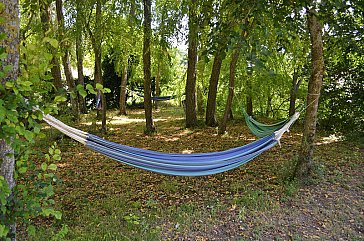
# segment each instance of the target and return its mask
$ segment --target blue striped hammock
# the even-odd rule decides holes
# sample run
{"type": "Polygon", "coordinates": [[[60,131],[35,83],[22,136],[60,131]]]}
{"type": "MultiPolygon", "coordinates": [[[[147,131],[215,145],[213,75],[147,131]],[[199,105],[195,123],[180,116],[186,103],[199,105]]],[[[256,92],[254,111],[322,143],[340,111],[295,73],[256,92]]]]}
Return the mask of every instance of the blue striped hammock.
{"type": "Polygon", "coordinates": [[[300,115],[298,111],[283,127],[271,134],[246,145],[230,149],[224,151],[205,153],[184,154],[172,153],[165,153],[138,148],[132,147],[111,142],[96,136],[69,126],[63,123],[49,114],[42,118],[49,124],[73,139],[83,144],[87,147],[93,150],[122,163],[145,170],[163,174],[182,176],[199,176],[215,174],[227,171],[238,167],[246,163],[277,144],[282,136],[300,115]]]}

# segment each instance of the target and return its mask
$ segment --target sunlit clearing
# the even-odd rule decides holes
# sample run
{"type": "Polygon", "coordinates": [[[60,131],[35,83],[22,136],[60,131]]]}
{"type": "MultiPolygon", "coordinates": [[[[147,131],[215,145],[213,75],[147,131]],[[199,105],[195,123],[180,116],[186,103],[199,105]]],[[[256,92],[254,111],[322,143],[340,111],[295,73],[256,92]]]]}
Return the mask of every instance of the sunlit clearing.
{"type": "MultiPolygon", "coordinates": [[[[107,122],[113,125],[124,125],[132,123],[138,123],[145,122],[145,119],[134,118],[122,117],[113,117],[113,119],[107,122]]],[[[168,119],[164,118],[157,118],[152,120],[155,122],[161,121],[165,121],[168,119]]],[[[92,121],[88,121],[90,122],[82,122],[81,124],[90,126],[92,125],[92,121]]],[[[97,124],[101,124],[100,120],[99,122],[98,120],[97,124]]]]}
{"type": "Polygon", "coordinates": [[[317,145],[329,144],[332,143],[340,141],[342,138],[342,136],[337,136],[333,134],[334,135],[329,135],[331,136],[321,138],[321,139],[318,143],[317,141],[317,145]]]}
{"type": "Polygon", "coordinates": [[[171,137],[157,136],[156,139],[158,139],[168,142],[172,142],[176,141],[180,139],[179,137],[171,137]]]}

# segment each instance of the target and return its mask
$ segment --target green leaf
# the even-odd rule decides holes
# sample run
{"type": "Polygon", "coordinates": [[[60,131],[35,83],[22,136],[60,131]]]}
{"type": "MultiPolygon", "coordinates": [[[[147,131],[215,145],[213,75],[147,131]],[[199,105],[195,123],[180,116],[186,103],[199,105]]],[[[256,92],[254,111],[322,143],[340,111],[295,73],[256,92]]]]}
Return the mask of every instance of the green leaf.
{"type": "Polygon", "coordinates": [[[27,171],[27,167],[23,166],[24,167],[19,168],[18,172],[19,174],[23,174],[27,171]]]}
{"type": "Polygon", "coordinates": [[[30,226],[29,224],[28,228],[27,232],[28,230],[28,235],[32,237],[34,237],[36,233],[36,229],[35,226],[31,225],[30,226]]]}
{"type": "Polygon", "coordinates": [[[96,93],[92,85],[91,84],[87,84],[86,87],[87,90],[92,94],[96,94],[96,93]]]}
{"type": "Polygon", "coordinates": [[[9,231],[6,227],[5,225],[0,224],[0,237],[4,237],[5,238],[9,231]]]}
{"type": "Polygon", "coordinates": [[[58,48],[58,41],[55,39],[47,37],[46,36],[43,40],[44,42],[48,42],[52,47],[57,48],[58,48]]]}
{"type": "Polygon", "coordinates": [[[111,90],[108,88],[104,88],[103,91],[103,93],[111,93],[111,90]]]}
{"type": "Polygon", "coordinates": [[[59,103],[60,102],[64,102],[68,99],[66,97],[62,96],[56,96],[54,99],[54,101],[59,103]]]}
{"type": "Polygon", "coordinates": [[[81,89],[80,91],[79,89],[79,93],[84,99],[87,95],[87,92],[85,90],[81,89]]]}
{"type": "Polygon", "coordinates": [[[33,141],[34,137],[34,133],[28,130],[25,130],[25,132],[23,134],[25,138],[29,141],[33,141]]]}
{"type": "Polygon", "coordinates": [[[83,90],[84,90],[84,89],[83,85],[79,84],[76,86],[76,88],[78,91],[83,90]]]}
{"type": "Polygon", "coordinates": [[[61,156],[58,154],[54,154],[53,159],[57,161],[60,161],[61,160],[61,156]]]}
{"type": "Polygon", "coordinates": [[[103,89],[103,85],[99,83],[96,83],[96,89],[98,90],[102,90],[103,89]]]}
{"type": "Polygon", "coordinates": [[[41,164],[41,169],[44,171],[46,171],[48,167],[47,162],[46,164],[45,162],[41,164]]]}
{"type": "Polygon", "coordinates": [[[62,217],[62,213],[59,211],[54,211],[53,215],[54,215],[56,219],[60,220],[62,217]]]}
{"type": "Polygon", "coordinates": [[[5,86],[7,86],[5,87],[9,89],[14,87],[14,82],[8,81],[9,82],[6,82],[5,86]]]}
{"type": "Polygon", "coordinates": [[[55,164],[50,164],[48,167],[49,170],[56,171],[57,169],[57,165],[55,164]]]}

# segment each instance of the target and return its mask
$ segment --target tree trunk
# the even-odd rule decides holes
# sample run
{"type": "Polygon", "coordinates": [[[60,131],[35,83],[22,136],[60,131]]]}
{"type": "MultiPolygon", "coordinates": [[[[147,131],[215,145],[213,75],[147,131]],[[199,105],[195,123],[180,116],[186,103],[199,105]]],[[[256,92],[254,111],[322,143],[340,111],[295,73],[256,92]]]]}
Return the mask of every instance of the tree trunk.
{"type": "Polygon", "coordinates": [[[230,64],[229,83],[229,87],[228,96],[225,108],[225,110],[223,118],[220,123],[218,133],[220,134],[224,134],[226,130],[226,125],[230,114],[232,113],[231,108],[234,94],[235,80],[235,73],[236,67],[239,57],[240,52],[240,48],[238,48],[234,50],[230,64]]]}
{"type": "MultiPolygon", "coordinates": [[[[83,48],[82,29],[81,17],[82,18],[80,11],[81,11],[80,0],[77,0],[76,5],[76,9],[77,13],[76,18],[76,24],[77,28],[76,33],[76,52],[77,64],[78,80],[78,84],[83,85],[81,86],[85,87],[84,79],[83,66],[83,56],[84,52],[83,48]]],[[[79,106],[80,113],[85,114],[87,113],[86,103],[85,102],[85,98],[78,94],[78,98],[79,106]]]]}
{"type": "MultiPolygon", "coordinates": [[[[1,45],[5,50],[7,54],[6,58],[3,61],[3,66],[0,67],[11,65],[12,69],[7,75],[0,79],[2,85],[5,85],[7,81],[16,81],[18,76],[19,70],[19,54],[20,42],[19,37],[20,31],[19,4],[17,0],[3,0],[4,6],[2,10],[2,15],[5,20],[0,27],[0,32],[6,34],[6,38],[2,41],[1,45]]],[[[0,175],[4,177],[11,191],[15,187],[16,183],[14,177],[15,162],[14,151],[12,147],[12,137],[8,136],[7,140],[0,139],[0,175]]],[[[16,223],[9,225],[10,233],[9,231],[8,237],[12,240],[16,240],[16,223]]],[[[12,196],[12,192],[8,198],[12,196]]]]}
{"type": "Polygon", "coordinates": [[[145,133],[150,134],[155,132],[155,128],[153,122],[152,112],[151,89],[151,56],[150,52],[151,30],[151,0],[143,0],[144,12],[144,26],[143,49],[143,55],[144,77],[144,104],[146,123],[146,128],[145,133]]]}
{"type": "Polygon", "coordinates": [[[222,55],[220,51],[215,54],[213,66],[210,79],[208,97],[206,111],[206,118],[205,122],[207,126],[213,127],[218,125],[215,114],[216,110],[216,104],[217,90],[219,77],[223,59],[222,60],[222,55]]]}
{"type": "MultiPolygon", "coordinates": [[[[95,21],[96,19],[95,28],[95,33],[91,38],[93,45],[95,57],[95,83],[99,83],[99,84],[103,85],[102,72],[102,45],[101,47],[103,35],[102,34],[102,11],[101,6],[102,8],[101,1],[97,0],[96,5],[96,12],[95,21]]],[[[102,91],[101,93],[101,97],[102,117],[102,125],[101,129],[103,133],[107,133],[106,119],[106,115],[107,105],[105,95],[102,91]]]]}
{"type": "MultiPolygon", "coordinates": [[[[62,80],[61,75],[61,70],[59,60],[57,56],[57,52],[59,51],[52,46],[48,46],[49,51],[51,52],[53,56],[51,62],[52,67],[51,68],[51,73],[53,78],[52,82],[57,91],[61,91],[63,88],[62,80]]],[[[45,4],[41,4],[41,17],[42,29],[44,36],[45,37],[46,37],[46,33],[50,30],[50,26],[52,25],[49,11],[49,4],[43,3],[45,4]]]]}
{"type": "Polygon", "coordinates": [[[186,112],[185,110],[186,118],[186,127],[188,128],[195,127],[197,124],[196,101],[196,74],[197,52],[197,35],[198,29],[197,31],[196,16],[196,0],[192,0],[189,9],[189,19],[188,26],[189,24],[188,43],[188,66],[187,71],[186,90],[185,88],[186,96],[185,102],[186,112]]]}
{"type": "Polygon", "coordinates": [[[253,114],[253,104],[251,92],[252,90],[252,86],[250,78],[250,74],[247,79],[247,84],[246,82],[247,87],[246,104],[246,111],[249,116],[252,116],[253,114]]]}
{"type": "Polygon", "coordinates": [[[67,84],[68,85],[68,89],[70,93],[71,106],[72,112],[73,114],[78,115],[79,113],[77,96],[75,91],[76,87],[75,85],[75,81],[72,75],[72,72],[69,57],[69,47],[67,43],[68,41],[65,40],[65,33],[64,20],[63,11],[62,0],[56,0],[56,10],[58,23],[59,39],[61,49],[65,52],[62,58],[62,61],[67,84]]]}
{"type": "Polygon", "coordinates": [[[205,61],[202,56],[200,56],[197,65],[197,78],[196,82],[197,88],[197,112],[199,115],[203,115],[205,110],[204,109],[203,89],[204,87],[204,76],[206,64],[205,61]]]}
{"type": "MultiPolygon", "coordinates": [[[[160,62],[159,64],[158,62],[157,73],[157,74],[155,82],[155,92],[156,96],[160,96],[161,93],[160,88],[161,71],[161,69],[160,62]]],[[[155,101],[154,104],[155,109],[158,109],[158,101],[155,101]]]]}
{"type": "Polygon", "coordinates": [[[305,120],[303,137],[297,165],[295,171],[295,175],[300,181],[304,181],[308,179],[312,173],[314,164],[313,156],[315,139],[317,118],[318,102],[323,81],[324,67],[323,47],[322,36],[322,27],[316,15],[317,14],[312,8],[308,13],[308,26],[310,34],[311,44],[312,68],[311,77],[308,84],[307,107],[305,115],[305,120]]]}
{"type": "Polygon", "coordinates": [[[299,77],[298,75],[296,71],[295,71],[293,75],[292,81],[292,85],[290,93],[290,101],[289,112],[289,116],[292,116],[295,112],[295,108],[296,98],[297,92],[301,83],[302,77],[299,81],[298,78],[299,77]]]}
{"type": "Polygon", "coordinates": [[[272,97],[270,93],[268,93],[267,101],[266,116],[267,117],[269,117],[272,112],[272,97]]]}
{"type": "Polygon", "coordinates": [[[121,80],[120,91],[119,109],[119,115],[126,115],[126,88],[128,76],[128,65],[129,64],[125,63],[123,71],[123,75],[121,80]]]}

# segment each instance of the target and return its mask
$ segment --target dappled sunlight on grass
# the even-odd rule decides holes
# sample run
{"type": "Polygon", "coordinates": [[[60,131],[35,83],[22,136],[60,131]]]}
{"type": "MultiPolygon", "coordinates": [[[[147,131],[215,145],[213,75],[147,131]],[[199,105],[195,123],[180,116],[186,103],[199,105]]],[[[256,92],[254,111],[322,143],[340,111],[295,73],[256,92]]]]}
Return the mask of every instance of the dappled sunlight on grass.
{"type": "Polygon", "coordinates": [[[341,141],[342,140],[342,136],[337,136],[333,134],[334,135],[332,135],[325,137],[320,138],[316,144],[317,145],[322,145],[329,144],[341,141]]]}
{"type": "Polygon", "coordinates": [[[182,153],[183,154],[191,154],[195,151],[191,150],[185,149],[187,150],[183,150],[182,153]]]}

